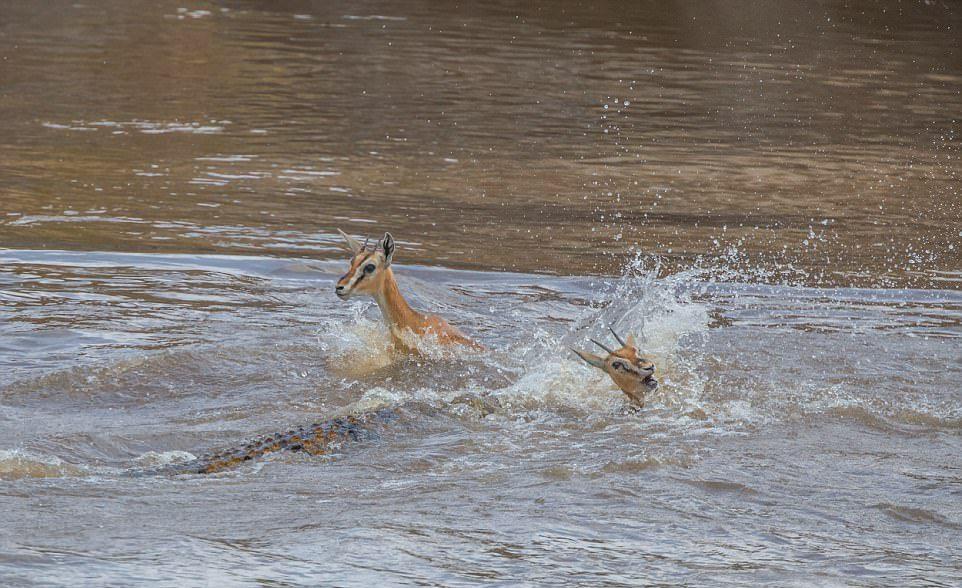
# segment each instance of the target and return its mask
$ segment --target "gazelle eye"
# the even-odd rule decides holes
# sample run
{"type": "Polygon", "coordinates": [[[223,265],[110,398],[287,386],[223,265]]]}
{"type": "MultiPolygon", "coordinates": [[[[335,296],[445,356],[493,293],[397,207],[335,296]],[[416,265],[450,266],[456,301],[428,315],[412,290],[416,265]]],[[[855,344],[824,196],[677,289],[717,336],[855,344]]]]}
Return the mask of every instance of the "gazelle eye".
{"type": "Polygon", "coordinates": [[[619,361],[617,362],[613,362],[612,364],[613,368],[620,370],[626,370],[626,368],[625,364],[619,361]]]}
{"type": "Polygon", "coordinates": [[[373,264],[367,264],[364,268],[364,272],[368,274],[373,273],[376,268],[377,267],[373,264]]]}

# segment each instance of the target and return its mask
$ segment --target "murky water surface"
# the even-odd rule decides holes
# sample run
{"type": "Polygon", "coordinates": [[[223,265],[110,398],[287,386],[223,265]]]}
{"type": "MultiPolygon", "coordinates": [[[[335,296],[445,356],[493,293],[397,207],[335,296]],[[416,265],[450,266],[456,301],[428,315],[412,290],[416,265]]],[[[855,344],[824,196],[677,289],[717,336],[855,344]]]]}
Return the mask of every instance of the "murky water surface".
{"type": "Polygon", "coordinates": [[[962,162],[962,9],[955,3],[713,3],[467,4],[408,2],[0,3],[0,585],[600,584],[957,585],[962,572],[962,162]],[[373,302],[337,300],[332,284],[347,267],[337,228],[361,235],[396,234],[400,286],[414,306],[444,315],[489,348],[486,352],[447,354],[428,346],[419,360],[395,357],[373,302]],[[131,476],[132,472],[233,446],[264,433],[384,406],[398,414],[372,437],[323,458],[285,452],[212,476],[131,476]],[[661,385],[644,410],[632,414],[607,377],[574,359],[568,348],[607,335],[608,324],[637,336],[656,360],[661,385]]]}

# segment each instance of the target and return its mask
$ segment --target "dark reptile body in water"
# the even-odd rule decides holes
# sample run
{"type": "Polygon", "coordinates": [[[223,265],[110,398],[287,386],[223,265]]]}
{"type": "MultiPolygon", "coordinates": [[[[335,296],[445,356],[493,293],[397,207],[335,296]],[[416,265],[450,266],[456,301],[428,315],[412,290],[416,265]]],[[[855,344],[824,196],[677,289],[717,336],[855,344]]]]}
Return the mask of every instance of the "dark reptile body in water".
{"type": "Polygon", "coordinates": [[[337,417],[251,440],[245,444],[207,455],[183,463],[171,464],[153,468],[131,471],[134,476],[152,475],[209,474],[220,472],[268,454],[284,451],[302,451],[311,455],[322,455],[334,452],[346,443],[373,439],[377,437],[373,426],[396,420],[398,415],[395,409],[386,408],[353,415],[337,417]]]}

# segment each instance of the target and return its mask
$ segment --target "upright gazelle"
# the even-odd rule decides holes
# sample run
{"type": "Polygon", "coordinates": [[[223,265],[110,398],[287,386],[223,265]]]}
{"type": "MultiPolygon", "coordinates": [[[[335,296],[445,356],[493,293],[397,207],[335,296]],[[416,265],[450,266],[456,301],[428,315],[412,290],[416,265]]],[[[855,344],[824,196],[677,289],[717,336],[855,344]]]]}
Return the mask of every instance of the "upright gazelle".
{"type": "Polygon", "coordinates": [[[604,371],[637,407],[643,407],[646,393],[654,390],[657,386],[657,382],[653,376],[655,369],[653,362],[638,354],[633,335],[628,335],[627,340],[623,340],[613,329],[609,327],[616,340],[621,344],[621,348],[613,350],[593,339],[590,340],[608,353],[605,357],[574,349],[571,349],[587,363],[604,371]]]}
{"type": "Polygon", "coordinates": [[[411,308],[401,294],[390,266],[396,247],[395,241],[389,232],[371,249],[338,229],[352,254],[349,271],[337,281],[336,293],[342,300],[359,293],[372,296],[376,301],[389,328],[395,348],[408,353],[415,353],[416,349],[409,344],[410,338],[405,339],[404,334],[408,331],[419,336],[435,336],[440,344],[458,344],[480,349],[484,348],[465,336],[439,316],[420,313],[411,308]]]}

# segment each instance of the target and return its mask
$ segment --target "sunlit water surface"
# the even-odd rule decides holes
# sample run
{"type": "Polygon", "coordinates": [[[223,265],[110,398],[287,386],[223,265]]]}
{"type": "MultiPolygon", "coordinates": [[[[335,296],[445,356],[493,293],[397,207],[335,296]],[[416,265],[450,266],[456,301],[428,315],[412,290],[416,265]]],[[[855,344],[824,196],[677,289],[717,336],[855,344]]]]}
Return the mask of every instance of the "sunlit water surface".
{"type": "Polygon", "coordinates": [[[158,585],[600,584],[957,585],[962,572],[962,283],[959,163],[962,74],[958,6],[941,2],[800,8],[793,3],[633,3],[516,7],[510,4],[239,2],[0,3],[0,585],[158,585]],[[442,314],[489,349],[447,354],[426,342],[421,359],[395,357],[372,301],[338,301],[332,287],[347,263],[336,247],[336,227],[358,234],[396,233],[400,287],[415,306],[442,314]],[[284,452],[211,476],[130,476],[131,472],[234,446],[260,434],[383,406],[399,415],[370,438],[324,458],[284,452]],[[568,349],[611,338],[607,326],[635,335],[657,363],[660,388],[636,414],[604,375],[579,362],[568,349]]]}

